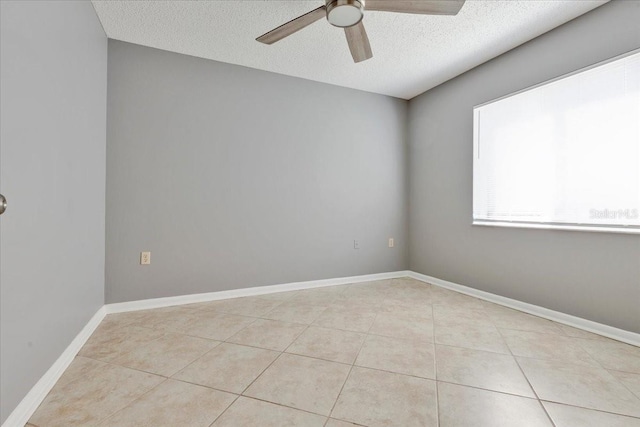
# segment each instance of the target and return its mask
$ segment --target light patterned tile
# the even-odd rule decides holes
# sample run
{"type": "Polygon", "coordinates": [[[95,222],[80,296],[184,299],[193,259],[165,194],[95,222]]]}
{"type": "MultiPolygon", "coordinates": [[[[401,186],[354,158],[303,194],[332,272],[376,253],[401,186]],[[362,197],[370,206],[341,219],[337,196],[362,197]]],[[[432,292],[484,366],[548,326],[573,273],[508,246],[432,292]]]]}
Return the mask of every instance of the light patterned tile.
{"type": "Polygon", "coordinates": [[[332,286],[330,287],[326,287],[314,289],[302,290],[297,292],[288,302],[293,303],[299,303],[307,305],[313,305],[327,307],[339,299],[341,294],[344,290],[344,286],[332,286]]]}
{"type": "Polygon", "coordinates": [[[516,362],[513,356],[463,348],[442,346],[438,345],[436,349],[437,380],[453,383],[528,397],[535,398],[534,394],[516,362]]]}
{"type": "Polygon", "coordinates": [[[393,291],[392,280],[388,279],[389,280],[383,280],[360,283],[342,286],[343,290],[341,294],[344,296],[354,297],[371,296],[377,297],[383,299],[393,291]]]}
{"type": "Polygon", "coordinates": [[[356,357],[361,346],[364,341],[365,335],[360,333],[311,326],[302,334],[295,341],[285,352],[290,353],[343,363],[352,364],[356,357]]]}
{"type": "Polygon", "coordinates": [[[608,370],[608,372],[616,378],[626,386],[630,391],[636,395],[636,397],[640,398],[640,374],[637,374],[625,372],[621,372],[613,370],[608,370]]]}
{"type": "Polygon", "coordinates": [[[438,425],[437,404],[435,381],[392,373],[362,368],[354,367],[339,397],[331,416],[338,419],[357,423],[372,427],[382,426],[427,427],[438,425]]]}
{"type": "Polygon", "coordinates": [[[99,425],[103,427],[175,426],[208,427],[236,399],[235,395],[200,386],[172,380],[168,380],[110,417],[99,425]]]}
{"type": "Polygon", "coordinates": [[[466,308],[447,305],[434,305],[433,310],[434,324],[437,326],[453,327],[462,326],[481,326],[490,327],[494,325],[484,310],[466,308]]]}
{"type": "Polygon", "coordinates": [[[264,318],[308,325],[314,322],[326,309],[326,307],[299,303],[295,302],[287,301],[262,316],[264,318]]]}
{"type": "Polygon", "coordinates": [[[448,326],[436,325],[434,329],[435,339],[435,343],[437,344],[461,347],[507,354],[511,354],[499,331],[492,325],[477,324],[473,326],[448,326]]]}
{"type": "Polygon", "coordinates": [[[156,330],[135,326],[125,326],[121,328],[105,330],[101,328],[97,329],[80,351],[79,355],[99,360],[110,362],[127,353],[162,336],[163,332],[156,330]]]}
{"type": "Polygon", "coordinates": [[[422,342],[415,340],[400,339],[381,336],[369,335],[366,340],[359,354],[355,364],[358,366],[382,370],[425,378],[436,379],[434,351],[434,345],[430,342],[422,342]]]}
{"type": "Polygon", "coordinates": [[[396,315],[383,314],[379,314],[376,318],[369,332],[371,334],[425,342],[433,342],[433,322],[431,319],[408,317],[396,315]]]}
{"type": "Polygon", "coordinates": [[[629,391],[615,378],[602,368],[552,360],[516,358],[539,398],[543,400],[631,416],[640,417],[640,400],[629,391]]]}
{"type": "Polygon", "coordinates": [[[564,335],[564,334],[557,323],[538,317],[504,307],[495,305],[485,305],[485,310],[495,326],[501,329],[509,329],[564,335]]]}
{"type": "Polygon", "coordinates": [[[276,292],[267,294],[257,295],[256,298],[264,299],[272,301],[284,302],[288,300],[297,294],[298,291],[288,291],[286,292],[276,292]]]}
{"type": "Polygon", "coordinates": [[[515,356],[521,356],[530,358],[549,359],[554,359],[579,364],[583,364],[595,366],[599,366],[597,362],[581,347],[576,339],[560,335],[516,330],[504,329],[500,331],[509,348],[515,356]]]}
{"type": "Polygon", "coordinates": [[[390,280],[386,281],[372,282],[349,286],[346,286],[344,291],[337,300],[332,303],[332,306],[340,306],[344,308],[373,307],[379,306],[387,297],[391,293],[390,280]]]}
{"type": "Polygon", "coordinates": [[[180,305],[140,311],[124,313],[133,317],[132,325],[163,330],[167,330],[178,329],[192,319],[197,312],[189,306],[184,306],[180,305]]]}
{"type": "Polygon", "coordinates": [[[80,354],[136,369],[131,370],[78,355],[30,422],[40,427],[86,425],[116,426],[197,425],[219,427],[242,425],[343,427],[400,425],[404,427],[437,425],[436,371],[439,381],[441,426],[488,426],[549,427],[551,423],[534,396],[509,350],[516,354],[526,375],[541,398],[556,402],[543,402],[558,427],[637,427],[640,415],[640,349],[590,333],[407,278],[371,282],[107,315],[80,354]],[[175,377],[169,380],[140,371],[175,377]],[[256,399],[242,396],[229,406],[242,391],[256,399]],[[222,343],[213,340],[227,340],[242,344],[222,343]]]}
{"type": "Polygon", "coordinates": [[[430,284],[424,282],[409,278],[399,278],[397,279],[392,279],[391,287],[394,293],[401,293],[404,291],[410,291],[419,292],[430,293],[434,286],[430,284]]]}
{"type": "Polygon", "coordinates": [[[279,351],[285,350],[306,328],[306,326],[299,324],[270,320],[258,319],[228,339],[227,341],[232,343],[241,344],[279,351]]]}
{"type": "Polygon", "coordinates": [[[640,347],[636,347],[628,344],[611,340],[602,341],[579,339],[578,341],[583,349],[593,358],[603,366],[604,368],[614,370],[640,374],[640,347]]]}
{"type": "Polygon", "coordinates": [[[262,401],[244,397],[240,397],[211,427],[240,427],[244,426],[277,427],[323,427],[326,418],[322,416],[262,401]]]}
{"type": "Polygon", "coordinates": [[[434,305],[447,305],[457,307],[464,307],[470,309],[474,309],[481,310],[483,307],[481,300],[460,293],[435,286],[431,287],[431,300],[434,305]]]}
{"type": "Polygon", "coordinates": [[[56,383],[56,387],[60,387],[70,382],[81,379],[90,377],[96,369],[104,366],[103,362],[97,362],[96,360],[80,356],[76,356],[70,365],[65,371],[61,377],[56,383]]]}
{"type": "Polygon", "coordinates": [[[260,317],[272,310],[283,302],[282,301],[257,297],[244,297],[242,298],[238,298],[214,301],[210,302],[206,308],[206,310],[212,310],[225,313],[239,315],[254,317],[260,317]]]}
{"type": "Polygon", "coordinates": [[[385,299],[380,306],[378,312],[381,314],[396,315],[399,313],[405,316],[418,318],[433,319],[433,312],[431,304],[420,301],[385,299]]]}
{"type": "Polygon", "coordinates": [[[255,318],[231,314],[212,312],[203,312],[198,312],[198,315],[193,317],[186,323],[179,327],[175,327],[174,331],[180,333],[214,340],[223,341],[227,339],[256,320],[255,318]]]}
{"type": "Polygon", "coordinates": [[[419,304],[424,306],[431,305],[433,301],[432,299],[431,288],[426,286],[424,287],[395,287],[392,293],[389,294],[385,299],[385,301],[401,304],[419,304]]]}
{"type": "Polygon", "coordinates": [[[392,279],[392,285],[395,287],[418,288],[431,288],[431,285],[416,279],[406,276],[408,277],[404,277],[396,278],[392,279]]]}
{"type": "Polygon", "coordinates": [[[238,394],[245,390],[277,357],[278,353],[273,351],[226,343],[222,343],[175,375],[174,379],[180,380],[238,394]]]}
{"type": "Polygon", "coordinates": [[[548,402],[543,402],[544,406],[554,422],[556,427],[636,427],[640,427],[640,418],[635,418],[587,409],[548,402]]]}
{"type": "Polygon", "coordinates": [[[563,332],[568,336],[576,338],[590,339],[602,341],[609,341],[610,339],[600,335],[579,329],[566,325],[561,324],[557,324],[563,332]]]}
{"type": "Polygon", "coordinates": [[[360,311],[331,309],[332,308],[326,310],[314,321],[313,325],[329,328],[339,329],[357,332],[367,332],[373,323],[376,316],[375,312],[367,310],[360,311]]]}
{"type": "MultiPolygon", "coordinates": [[[[108,416],[123,408],[162,382],[165,378],[130,369],[97,361],[83,361],[84,366],[75,372],[83,371],[91,374],[77,378],[72,381],[65,381],[61,384],[57,384],[47,396],[31,418],[29,422],[38,426],[55,427],[61,427],[95,425],[108,416]],[[89,368],[87,364],[93,364],[94,368],[89,368]]],[[[72,363],[79,363],[78,359],[72,363]]]]}
{"type": "Polygon", "coordinates": [[[364,426],[361,424],[357,424],[339,420],[333,419],[329,419],[326,424],[325,427],[355,427],[364,426]]]}
{"type": "Polygon", "coordinates": [[[244,395],[295,408],[323,415],[328,416],[349,372],[350,366],[342,364],[284,353],[245,391],[244,395]]]}
{"type": "Polygon", "coordinates": [[[553,426],[538,400],[458,385],[438,382],[438,396],[440,412],[440,427],[448,427],[553,427],[553,426]]]}
{"type": "Polygon", "coordinates": [[[112,363],[131,368],[168,377],[174,374],[219,344],[221,342],[177,334],[169,333],[153,341],[139,346],[131,351],[120,356],[112,361],[112,363]]]}
{"type": "Polygon", "coordinates": [[[339,311],[364,311],[377,312],[383,300],[379,297],[375,296],[355,297],[348,297],[342,296],[337,299],[326,308],[339,311]]]}
{"type": "Polygon", "coordinates": [[[111,330],[126,326],[137,320],[139,315],[137,311],[135,312],[131,312],[111,314],[107,314],[98,327],[104,330],[111,330]]]}

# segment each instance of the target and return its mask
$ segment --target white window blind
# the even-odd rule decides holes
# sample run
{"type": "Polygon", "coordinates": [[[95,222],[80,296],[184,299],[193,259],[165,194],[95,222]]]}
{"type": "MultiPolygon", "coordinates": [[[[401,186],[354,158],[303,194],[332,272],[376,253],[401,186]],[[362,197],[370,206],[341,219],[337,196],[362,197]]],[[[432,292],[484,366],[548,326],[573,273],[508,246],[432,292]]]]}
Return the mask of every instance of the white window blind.
{"type": "Polygon", "coordinates": [[[592,229],[606,228],[615,231],[640,232],[640,51],[477,107],[474,111],[473,219],[476,224],[550,227],[567,225],[592,229]]]}

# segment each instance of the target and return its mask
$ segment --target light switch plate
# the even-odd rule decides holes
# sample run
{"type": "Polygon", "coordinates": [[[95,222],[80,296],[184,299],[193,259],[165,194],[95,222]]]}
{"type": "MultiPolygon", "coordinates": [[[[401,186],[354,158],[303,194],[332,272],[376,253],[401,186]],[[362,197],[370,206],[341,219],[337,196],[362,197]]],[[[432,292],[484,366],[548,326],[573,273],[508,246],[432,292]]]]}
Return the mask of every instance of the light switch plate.
{"type": "Polygon", "coordinates": [[[394,238],[389,238],[388,243],[388,247],[390,248],[394,248],[395,242],[394,243],[394,238]]]}

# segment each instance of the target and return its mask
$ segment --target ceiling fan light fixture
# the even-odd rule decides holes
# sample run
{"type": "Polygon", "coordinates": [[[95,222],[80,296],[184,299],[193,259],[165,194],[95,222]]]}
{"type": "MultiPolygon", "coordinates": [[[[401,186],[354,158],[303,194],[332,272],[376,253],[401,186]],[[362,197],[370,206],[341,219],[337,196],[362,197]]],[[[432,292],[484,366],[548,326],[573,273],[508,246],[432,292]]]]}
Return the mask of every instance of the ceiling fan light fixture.
{"type": "Polygon", "coordinates": [[[359,24],[364,15],[364,1],[356,0],[328,0],[326,8],[327,12],[327,20],[334,26],[342,28],[350,27],[359,24]]]}
{"type": "Polygon", "coordinates": [[[367,33],[362,22],[365,8],[368,6],[368,10],[401,13],[408,13],[428,15],[456,15],[466,0],[325,0],[325,4],[284,24],[279,26],[257,38],[258,42],[270,45],[291,35],[326,17],[327,21],[333,26],[343,28],[352,57],[356,63],[370,59],[373,55],[367,33]]]}

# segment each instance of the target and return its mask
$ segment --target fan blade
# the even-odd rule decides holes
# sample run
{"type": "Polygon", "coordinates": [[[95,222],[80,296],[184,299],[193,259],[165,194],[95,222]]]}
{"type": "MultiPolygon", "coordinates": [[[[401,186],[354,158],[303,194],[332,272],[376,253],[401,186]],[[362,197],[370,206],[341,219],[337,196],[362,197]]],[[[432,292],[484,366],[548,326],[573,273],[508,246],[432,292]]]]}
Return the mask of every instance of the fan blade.
{"type": "Polygon", "coordinates": [[[373,56],[368,37],[362,22],[358,23],[360,24],[345,28],[345,33],[350,50],[353,58],[356,63],[369,59],[373,56]]]}
{"type": "Polygon", "coordinates": [[[365,6],[366,10],[375,11],[382,11],[402,13],[421,14],[444,15],[456,15],[464,4],[465,0],[366,0],[365,6]]]}
{"type": "Polygon", "coordinates": [[[257,38],[256,40],[262,43],[268,44],[272,44],[306,27],[320,19],[326,16],[326,6],[322,6],[280,26],[272,30],[257,38]]]}

